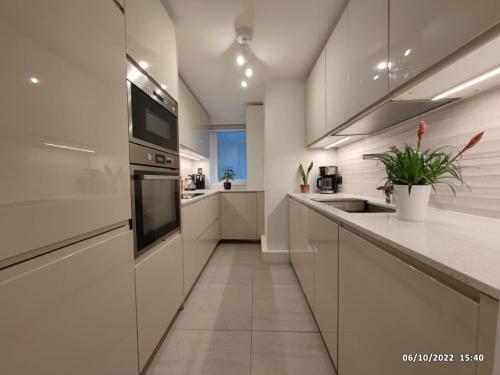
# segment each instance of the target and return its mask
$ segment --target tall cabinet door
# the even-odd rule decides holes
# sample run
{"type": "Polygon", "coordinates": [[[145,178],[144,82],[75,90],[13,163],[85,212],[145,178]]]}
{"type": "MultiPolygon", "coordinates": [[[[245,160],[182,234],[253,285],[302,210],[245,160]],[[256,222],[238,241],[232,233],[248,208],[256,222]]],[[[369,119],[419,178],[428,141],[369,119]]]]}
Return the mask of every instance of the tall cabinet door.
{"type": "Polygon", "coordinates": [[[0,173],[0,267],[3,259],[11,257],[26,257],[24,253],[61,247],[68,240],[127,220],[131,217],[128,142],[124,15],[111,0],[68,1],[64,0],[27,1],[1,0],[0,5],[0,43],[2,50],[0,77],[3,88],[0,93],[0,173]]]}
{"type": "Polygon", "coordinates": [[[161,0],[125,0],[125,9],[127,40],[127,53],[170,95],[176,100],[178,100],[178,62],[176,42],[175,27],[166,10],[161,0]]]}
{"type": "Polygon", "coordinates": [[[396,374],[401,375],[475,375],[475,363],[460,362],[459,353],[477,353],[479,304],[400,260],[369,242],[340,227],[339,258],[339,348],[338,361],[340,374],[376,375],[396,374]],[[409,363],[403,360],[403,354],[438,353],[454,354],[455,362],[439,362],[429,363],[423,362],[409,363]]]}
{"type": "Polygon", "coordinates": [[[348,104],[348,113],[349,117],[357,114],[376,102],[388,93],[388,0],[351,0],[348,5],[348,45],[349,65],[348,104]]]}
{"type": "Polygon", "coordinates": [[[338,311],[338,233],[339,227],[337,223],[311,210],[309,218],[309,245],[312,249],[314,253],[314,313],[325,342],[331,357],[337,368],[337,356],[338,322],[337,323],[338,311]]]}
{"type": "Polygon", "coordinates": [[[346,95],[348,84],[348,64],[347,25],[347,8],[337,24],[326,46],[326,119],[327,131],[331,131],[347,120],[347,95],[346,95]]]}
{"type": "Polygon", "coordinates": [[[35,374],[40,375],[70,374],[75,375],[104,374],[111,375],[134,375],[138,374],[136,316],[134,294],[133,236],[131,231],[124,227],[0,271],[0,365],[2,374],[17,375],[35,374]]]}
{"type": "Polygon", "coordinates": [[[441,0],[437,1],[429,0],[390,0],[390,34],[389,38],[390,46],[390,60],[392,64],[390,74],[390,89],[393,90],[426,69],[456,50],[500,21],[500,0],[481,0],[477,1],[463,0],[441,0]]]}
{"type": "Polygon", "coordinates": [[[323,50],[306,81],[306,90],[305,94],[306,106],[306,134],[307,144],[310,144],[317,140],[321,137],[326,134],[325,79],[325,50],[323,50]]]}
{"type": "Polygon", "coordinates": [[[297,257],[301,244],[301,204],[294,200],[289,197],[289,236],[290,258],[292,265],[297,273],[298,261],[297,257]]]}

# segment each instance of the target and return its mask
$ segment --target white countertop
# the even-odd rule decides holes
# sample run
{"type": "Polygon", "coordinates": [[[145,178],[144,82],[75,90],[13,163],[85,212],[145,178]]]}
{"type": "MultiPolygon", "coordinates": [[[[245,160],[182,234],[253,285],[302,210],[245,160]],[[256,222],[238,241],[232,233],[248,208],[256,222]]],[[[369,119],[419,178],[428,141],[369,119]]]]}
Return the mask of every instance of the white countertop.
{"type": "Polygon", "coordinates": [[[440,271],[486,294],[498,299],[500,294],[500,220],[471,215],[450,211],[429,208],[426,222],[421,223],[403,221],[396,218],[395,213],[348,213],[312,200],[314,198],[330,199],[351,198],[361,198],[377,204],[384,204],[384,201],[352,195],[339,193],[334,195],[290,193],[289,196],[327,216],[335,220],[348,225],[371,237],[440,271]]]}
{"type": "Polygon", "coordinates": [[[260,188],[246,187],[245,188],[239,187],[234,187],[230,190],[226,190],[222,188],[217,188],[194,190],[186,190],[181,194],[198,194],[202,193],[203,194],[190,199],[181,199],[181,206],[185,206],[199,201],[205,198],[218,193],[247,193],[260,192],[264,192],[264,189],[260,188]]]}

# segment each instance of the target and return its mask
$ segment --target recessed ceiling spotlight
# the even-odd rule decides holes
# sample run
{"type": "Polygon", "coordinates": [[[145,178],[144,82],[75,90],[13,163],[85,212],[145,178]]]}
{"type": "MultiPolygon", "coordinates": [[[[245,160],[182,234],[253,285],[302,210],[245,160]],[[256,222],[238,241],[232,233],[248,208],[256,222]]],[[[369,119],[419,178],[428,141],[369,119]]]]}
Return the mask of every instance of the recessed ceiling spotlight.
{"type": "Polygon", "coordinates": [[[386,69],[388,65],[386,65],[388,64],[384,61],[381,62],[377,64],[377,69],[380,70],[386,69]]]}
{"type": "Polygon", "coordinates": [[[246,68],[245,73],[246,77],[250,78],[251,76],[252,78],[253,73],[253,69],[251,67],[247,67],[249,68],[246,68]]]}
{"type": "Polygon", "coordinates": [[[34,84],[38,84],[40,82],[38,78],[34,77],[31,77],[30,80],[30,82],[34,84]]]}
{"type": "Polygon", "coordinates": [[[240,54],[240,55],[237,56],[236,61],[239,66],[243,66],[246,62],[246,60],[244,56],[240,54]]]}
{"type": "Polygon", "coordinates": [[[409,56],[412,50],[411,49],[407,49],[404,54],[405,57],[409,56]]]}
{"type": "Polygon", "coordinates": [[[244,81],[241,81],[241,87],[243,88],[247,88],[248,86],[248,84],[246,80],[242,80],[244,81]]]}
{"type": "Polygon", "coordinates": [[[150,66],[149,65],[146,61],[140,61],[139,64],[140,67],[144,69],[146,69],[150,66]]]}
{"type": "Polygon", "coordinates": [[[161,84],[161,88],[164,90],[167,90],[168,86],[164,84],[161,84]]]}
{"type": "Polygon", "coordinates": [[[371,79],[376,80],[380,77],[379,76],[378,73],[377,75],[376,75],[371,79]]]}

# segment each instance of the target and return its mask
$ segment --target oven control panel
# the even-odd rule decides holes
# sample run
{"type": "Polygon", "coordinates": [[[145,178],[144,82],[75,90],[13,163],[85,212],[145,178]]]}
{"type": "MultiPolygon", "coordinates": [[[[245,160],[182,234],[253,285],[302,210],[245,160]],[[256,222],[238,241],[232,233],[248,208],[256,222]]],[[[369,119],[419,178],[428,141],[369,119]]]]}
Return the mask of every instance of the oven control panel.
{"type": "Polygon", "coordinates": [[[133,164],[145,165],[157,167],[161,167],[179,169],[179,157],[176,155],[161,151],[156,150],[140,145],[133,143],[129,143],[130,147],[130,163],[133,164]]]}

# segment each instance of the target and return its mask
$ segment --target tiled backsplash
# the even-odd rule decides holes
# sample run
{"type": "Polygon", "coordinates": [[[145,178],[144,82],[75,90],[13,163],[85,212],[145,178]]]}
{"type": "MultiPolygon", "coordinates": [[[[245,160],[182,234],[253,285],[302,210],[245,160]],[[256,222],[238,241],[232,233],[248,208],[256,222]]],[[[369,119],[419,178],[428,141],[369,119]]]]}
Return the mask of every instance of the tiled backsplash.
{"type": "MultiPolygon", "coordinates": [[[[500,218],[500,87],[422,116],[429,126],[423,144],[423,148],[434,148],[441,145],[447,145],[462,148],[477,131],[486,131],[482,141],[474,148],[466,153],[463,159],[464,177],[470,187],[470,191],[465,187],[458,189],[456,198],[447,186],[441,186],[431,195],[430,206],[437,208],[458,211],[477,215],[500,218]]],[[[372,160],[363,160],[362,155],[366,153],[377,153],[387,150],[391,145],[407,143],[416,145],[416,131],[419,119],[413,119],[397,126],[338,149],[337,156],[339,172],[344,178],[339,190],[346,193],[357,194],[377,198],[383,198],[383,194],[375,189],[382,184],[385,173],[381,165],[372,160]]]]}

